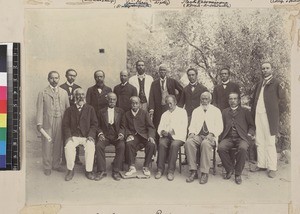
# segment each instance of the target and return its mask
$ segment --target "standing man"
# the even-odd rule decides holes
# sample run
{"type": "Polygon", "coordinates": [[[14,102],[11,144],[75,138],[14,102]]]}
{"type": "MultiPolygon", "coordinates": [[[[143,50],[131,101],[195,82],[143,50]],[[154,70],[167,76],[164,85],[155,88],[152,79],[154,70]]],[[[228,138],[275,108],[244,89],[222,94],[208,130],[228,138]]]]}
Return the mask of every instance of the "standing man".
{"type": "Polygon", "coordinates": [[[138,94],[139,99],[140,97],[140,104],[142,109],[146,111],[148,111],[148,107],[150,90],[151,85],[153,81],[153,78],[145,73],[145,66],[144,61],[140,60],[139,59],[136,63],[136,69],[138,73],[138,74],[133,76],[129,79],[129,83],[136,87],[138,94]]]}
{"type": "Polygon", "coordinates": [[[113,169],[112,176],[114,180],[118,181],[122,178],[119,173],[122,168],[122,165],[124,160],[125,146],[124,139],[124,135],[120,131],[121,120],[124,112],[121,108],[115,107],[117,102],[117,97],[115,93],[110,92],[107,96],[108,102],[108,107],[106,107],[97,112],[97,115],[99,123],[99,128],[98,141],[96,145],[97,168],[97,172],[95,180],[100,180],[106,176],[106,166],[105,151],[105,147],[111,144],[115,146],[115,157],[113,161],[113,169]]]}
{"type": "Polygon", "coordinates": [[[135,163],[135,159],[137,151],[145,147],[145,159],[144,163],[143,170],[144,175],[149,176],[151,175],[149,168],[149,166],[152,160],[152,157],[155,153],[155,131],[156,131],[148,113],[140,108],[140,97],[131,97],[131,101],[132,109],[124,114],[122,121],[122,129],[121,133],[125,136],[126,142],[126,155],[129,167],[129,171],[125,173],[126,176],[130,176],[136,173],[135,163]]]}
{"type": "MultiPolygon", "coordinates": [[[[161,115],[168,109],[165,98],[169,95],[173,95],[176,96],[176,89],[178,92],[178,96],[176,97],[180,98],[183,88],[180,84],[179,82],[172,78],[167,77],[166,74],[168,71],[168,69],[166,65],[163,64],[159,66],[159,72],[160,78],[154,81],[151,85],[150,95],[149,100],[149,108],[150,116],[153,117],[153,123],[156,129],[157,129],[161,119],[161,115]]],[[[176,102],[177,104],[177,99],[176,102]]]]}
{"type": "Polygon", "coordinates": [[[228,97],[231,92],[235,92],[239,94],[240,97],[240,90],[238,84],[231,82],[229,78],[230,76],[230,72],[228,68],[222,68],[220,71],[220,75],[222,83],[214,87],[213,94],[213,99],[212,104],[219,108],[221,111],[221,112],[225,109],[229,107],[228,97]]]}
{"type": "Polygon", "coordinates": [[[224,128],[220,138],[221,142],[218,146],[218,152],[226,172],[224,179],[230,179],[234,172],[235,174],[235,180],[236,184],[241,184],[242,180],[241,175],[244,168],[245,163],[247,155],[247,151],[254,138],[255,132],[255,125],[252,117],[250,112],[240,106],[240,95],[236,92],[231,92],[229,95],[229,103],[230,107],[225,109],[222,113],[224,128]],[[237,148],[237,152],[235,156],[236,160],[235,166],[233,166],[232,160],[229,154],[231,149],[232,148],[237,148]]]}
{"type": "MultiPolygon", "coordinates": [[[[60,85],[60,87],[64,89],[68,94],[70,105],[71,106],[75,104],[75,99],[73,94],[74,92],[77,88],[81,88],[80,86],[74,83],[77,76],[77,72],[73,69],[68,69],[66,72],[65,76],[67,80],[64,84],[60,85]]],[[[79,147],[77,147],[76,150],[76,155],[75,164],[82,165],[82,163],[79,158],[79,147]]],[[[64,153],[64,149],[62,158],[64,163],[66,162],[64,153]]]]}
{"type": "Polygon", "coordinates": [[[124,112],[125,112],[131,109],[131,106],[130,97],[135,96],[137,96],[137,90],[134,86],[129,83],[128,82],[129,75],[127,70],[124,70],[120,72],[120,79],[121,83],[119,85],[115,86],[113,91],[117,96],[117,101],[116,106],[124,110],[124,112]]]}
{"type": "Polygon", "coordinates": [[[158,179],[163,175],[165,167],[165,161],[168,150],[169,152],[167,178],[171,182],[174,178],[174,173],[176,166],[176,162],[178,154],[179,149],[184,143],[186,138],[187,126],[188,123],[187,114],[185,110],[181,108],[176,106],[177,101],[175,95],[167,95],[165,99],[166,105],[168,106],[168,110],[162,114],[161,120],[158,128],[158,132],[160,136],[159,140],[158,151],[158,170],[155,178],[158,179]]]}
{"type": "Polygon", "coordinates": [[[98,125],[96,114],[93,107],[87,104],[85,100],[85,90],[79,88],[74,91],[75,100],[75,104],[68,108],[65,113],[63,119],[63,127],[62,125],[63,132],[67,140],[66,141],[65,151],[67,166],[68,171],[65,177],[65,181],[70,181],[74,175],[74,164],[76,152],[75,148],[79,145],[83,145],[85,152],[85,166],[86,170],[85,174],[88,179],[94,180],[93,168],[95,148],[95,142],[98,125]]]}
{"type": "Polygon", "coordinates": [[[273,77],[273,72],[272,67],[270,62],[264,62],[261,67],[263,79],[256,86],[254,92],[254,99],[252,107],[252,114],[254,119],[255,117],[256,133],[257,156],[258,158],[257,167],[251,171],[268,170],[268,176],[272,178],[276,177],[277,165],[277,155],[275,143],[276,139],[275,138],[279,128],[279,102],[285,95],[284,84],[277,79],[273,77]]]}
{"type": "Polygon", "coordinates": [[[86,96],[86,102],[93,107],[94,107],[95,112],[97,112],[101,109],[108,106],[108,102],[106,97],[109,92],[112,92],[111,88],[106,86],[104,83],[105,75],[105,74],[102,70],[98,70],[94,72],[94,77],[96,84],[93,86],[89,88],[88,88],[86,96]]]}
{"type": "Polygon", "coordinates": [[[204,184],[207,183],[210,166],[211,155],[213,147],[216,146],[217,138],[222,133],[223,127],[222,114],[218,108],[210,104],[212,98],[209,92],[202,93],[200,99],[202,104],[194,110],[192,114],[191,123],[189,127],[189,134],[185,146],[190,173],[189,177],[186,180],[187,183],[193,182],[196,177],[197,179],[197,150],[200,146],[200,170],[201,174],[200,179],[200,184],[204,184]]]}
{"type": "Polygon", "coordinates": [[[48,78],[49,86],[39,93],[37,101],[37,129],[39,132],[44,131],[52,138],[47,140],[42,134],[42,153],[44,170],[44,174],[48,177],[51,173],[51,169],[62,172],[65,170],[60,165],[62,154],[63,145],[61,127],[62,123],[62,119],[65,111],[69,106],[68,94],[65,90],[61,89],[58,85],[60,77],[58,71],[52,71],[48,73],[48,78]]]}

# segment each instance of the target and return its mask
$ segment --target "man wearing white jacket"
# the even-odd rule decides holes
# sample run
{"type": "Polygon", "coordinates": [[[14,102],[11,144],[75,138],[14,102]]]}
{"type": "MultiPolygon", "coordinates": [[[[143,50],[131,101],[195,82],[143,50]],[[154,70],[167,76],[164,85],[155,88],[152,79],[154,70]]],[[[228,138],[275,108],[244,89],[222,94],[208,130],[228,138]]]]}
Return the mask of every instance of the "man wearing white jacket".
{"type": "Polygon", "coordinates": [[[216,146],[217,138],[221,133],[223,129],[222,115],[220,110],[216,107],[210,104],[212,97],[209,92],[205,92],[201,94],[200,101],[200,106],[195,109],[192,114],[191,123],[189,127],[189,134],[185,146],[190,173],[189,177],[186,180],[187,183],[193,182],[196,177],[197,179],[197,148],[200,147],[200,169],[201,175],[200,180],[200,184],[205,184],[208,180],[208,176],[210,165],[210,158],[212,151],[212,147],[216,146]]]}
{"type": "Polygon", "coordinates": [[[167,153],[169,151],[167,178],[171,182],[174,178],[174,174],[178,152],[178,151],[183,144],[186,138],[186,133],[188,121],[187,114],[185,110],[181,108],[176,106],[176,97],[173,95],[167,95],[165,99],[166,104],[168,108],[168,110],[162,114],[161,120],[157,131],[160,136],[158,148],[158,170],[155,178],[158,179],[163,175],[167,153]]]}

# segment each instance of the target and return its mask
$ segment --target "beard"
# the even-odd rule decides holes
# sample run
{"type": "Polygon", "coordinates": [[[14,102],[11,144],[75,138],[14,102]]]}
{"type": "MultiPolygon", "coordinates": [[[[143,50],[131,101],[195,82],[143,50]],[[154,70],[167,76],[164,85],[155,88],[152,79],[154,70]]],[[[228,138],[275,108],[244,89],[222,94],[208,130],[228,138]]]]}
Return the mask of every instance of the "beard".
{"type": "Polygon", "coordinates": [[[80,99],[76,100],[76,104],[80,106],[83,106],[86,102],[84,98],[82,99],[80,99]]]}

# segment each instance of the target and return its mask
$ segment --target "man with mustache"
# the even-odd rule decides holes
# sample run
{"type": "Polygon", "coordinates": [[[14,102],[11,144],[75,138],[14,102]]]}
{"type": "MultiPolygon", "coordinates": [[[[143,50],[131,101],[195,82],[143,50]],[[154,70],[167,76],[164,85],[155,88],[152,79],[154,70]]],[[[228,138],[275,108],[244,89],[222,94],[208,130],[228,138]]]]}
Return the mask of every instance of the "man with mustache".
{"type": "Polygon", "coordinates": [[[74,164],[76,152],[76,147],[83,144],[85,152],[85,167],[86,171],[85,174],[88,179],[94,180],[93,168],[95,149],[95,141],[98,128],[98,122],[95,111],[93,107],[86,103],[85,98],[85,91],[80,88],[74,91],[75,100],[75,104],[67,109],[64,115],[63,120],[63,127],[62,125],[63,132],[66,138],[65,149],[65,153],[68,171],[65,177],[65,180],[68,181],[72,180],[74,173],[74,164]]]}

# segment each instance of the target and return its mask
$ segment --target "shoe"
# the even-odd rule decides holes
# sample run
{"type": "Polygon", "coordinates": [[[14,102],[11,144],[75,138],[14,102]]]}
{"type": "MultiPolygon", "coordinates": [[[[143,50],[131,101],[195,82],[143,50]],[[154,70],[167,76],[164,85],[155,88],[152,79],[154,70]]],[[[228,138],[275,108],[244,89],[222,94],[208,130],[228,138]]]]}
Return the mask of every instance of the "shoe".
{"type": "Polygon", "coordinates": [[[143,167],[143,174],[146,176],[151,176],[151,172],[150,172],[148,167],[143,167]]]}
{"type": "Polygon", "coordinates": [[[130,166],[129,170],[125,173],[125,176],[131,176],[137,172],[135,167],[134,166],[130,166]]]}
{"type": "Polygon", "coordinates": [[[120,181],[121,179],[121,174],[120,176],[119,172],[113,172],[112,174],[112,178],[117,181],[120,181]]]}
{"type": "Polygon", "coordinates": [[[68,171],[65,177],[65,181],[69,181],[72,180],[72,179],[74,175],[74,170],[68,170],[68,171]]]}
{"type": "Polygon", "coordinates": [[[275,178],[277,173],[275,173],[277,172],[273,170],[269,170],[268,175],[269,178],[275,178]]]}
{"type": "Polygon", "coordinates": [[[241,175],[235,175],[235,183],[239,185],[243,182],[242,181],[241,175]]]}
{"type": "Polygon", "coordinates": [[[193,182],[195,178],[196,180],[198,177],[197,171],[196,170],[192,170],[191,169],[190,174],[188,178],[186,178],[186,182],[189,183],[193,182]]]}
{"type": "Polygon", "coordinates": [[[95,176],[93,172],[92,171],[90,172],[85,172],[85,176],[90,180],[94,180],[95,178],[95,176]]]}
{"type": "Polygon", "coordinates": [[[51,174],[51,169],[44,169],[44,173],[46,176],[50,176],[51,174]]]}
{"type": "Polygon", "coordinates": [[[155,179],[160,179],[161,178],[163,173],[161,172],[163,171],[158,171],[155,176],[155,179]]]}
{"type": "Polygon", "coordinates": [[[107,176],[107,173],[103,171],[99,171],[101,172],[97,172],[94,179],[96,181],[98,181],[102,179],[107,176]]]}
{"type": "Polygon", "coordinates": [[[80,166],[84,164],[80,161],[79,157],[76,157],[75,162],[75,164],[80,166]]]}
{"type": "Polygon", "coordinates": [[[170,181],[173,181],[174,179],[174,173],[170,173],[170,171],[167,175],[167,179],[170,181]]]}
{"type": "Polygon", "coordinates": [[[56,168],[53,168],[53,170],[60,172],[65,172],[66,171],[65,167],[61,166],[60,166],[56,168]]]}
{"type": "Polygon", "coordinates": [[[227,174],[224,175],[224,179],[228,180],[229,179],[230,179],[233,174],[233,170],[230,171],[225,173],[227,174]]]}
{"type": "Polygon", "coordinates": [[[267,169],[265,168],[261,168],[257,166],[254,167],[256,168],[252,168],[251,167],[250,172],[252,172],[265,171],[267,169]]]}
{"type": "Polygon", "coordinates": [[[202,173],[200,180],[200,184],[206,184],[208,180],[208,173],[202,173]]]}

